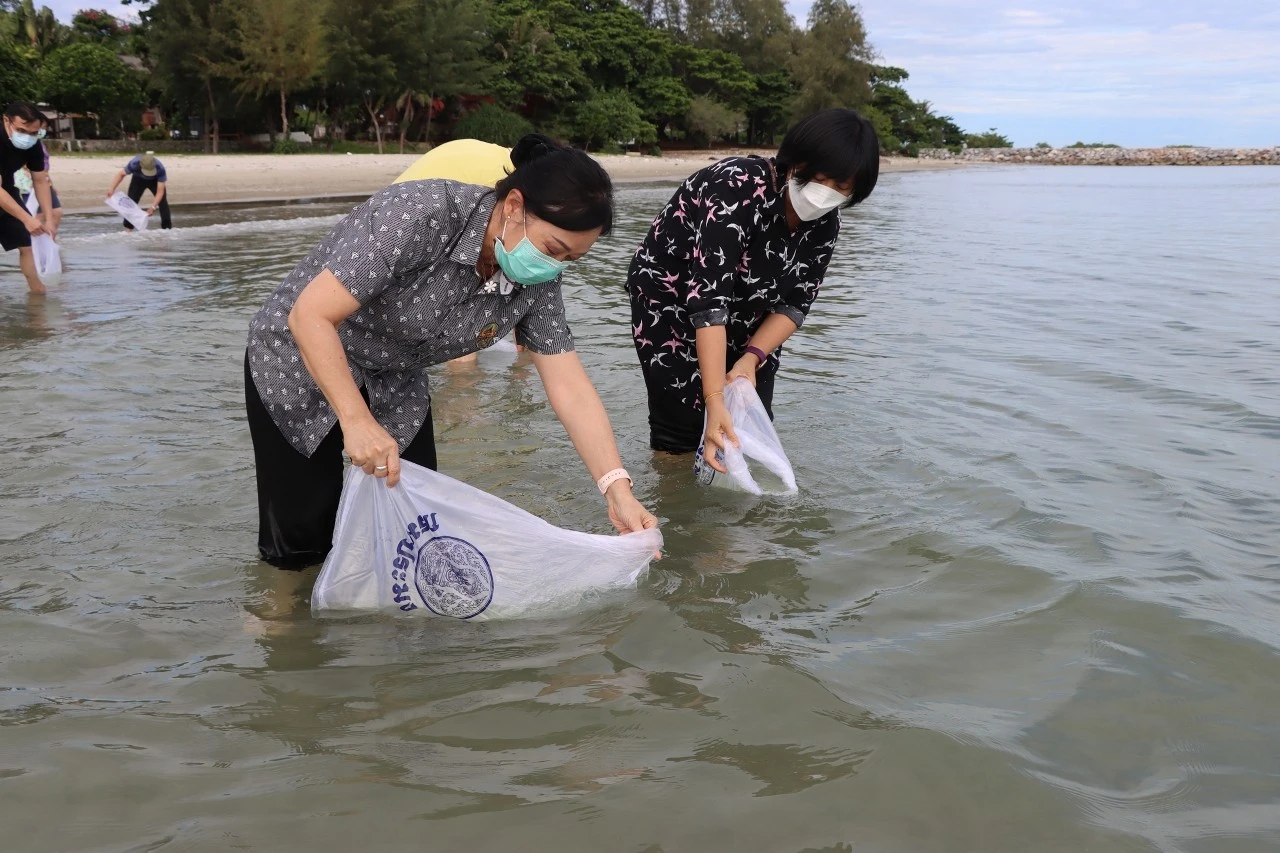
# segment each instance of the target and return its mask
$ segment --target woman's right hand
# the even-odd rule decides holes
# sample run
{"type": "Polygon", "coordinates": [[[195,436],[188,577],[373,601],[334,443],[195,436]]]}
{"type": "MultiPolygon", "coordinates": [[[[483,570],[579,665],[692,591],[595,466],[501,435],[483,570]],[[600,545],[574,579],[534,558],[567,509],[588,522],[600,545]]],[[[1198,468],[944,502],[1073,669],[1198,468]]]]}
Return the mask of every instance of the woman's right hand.
{"type": "Polygon", "coordinates": [[[345,451],[354,465],[363,469],[365,473],[381,478],[386,478],[388,486],[396,486],[400,473],[400,464],[397,441],[369,414],[351,423],[341,423],[345,451]]]}
{"type": "Polygon", "coordinates": [[[722,395],[717,395],[706,403],[706,424],[703,438],[704,460],[715,470],[721,473],[727,473],[727,470],[717,458],[717,454],[725,449],[728,441],[735,446],[739,446],[739,441],[734,430],[732,417],[724,403],[722,395]]]}

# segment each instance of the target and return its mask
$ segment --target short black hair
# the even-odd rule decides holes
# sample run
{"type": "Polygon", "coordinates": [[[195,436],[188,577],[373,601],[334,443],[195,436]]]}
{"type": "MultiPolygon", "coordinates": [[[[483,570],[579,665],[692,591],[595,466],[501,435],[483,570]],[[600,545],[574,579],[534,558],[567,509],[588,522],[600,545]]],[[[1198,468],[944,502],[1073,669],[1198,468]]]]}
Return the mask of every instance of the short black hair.
{"type": "Polygon", "coordinates": [[[794,170],[794,176],[799,183],[806,184],[818,175],[840,182],[853,181],[853,190],[850,200],[843,207],[852,207],[871,195],[878,179],[880,146],[876,132],[870,121],[853,109],[835,108],[811,114],[789,129],[776,156],[777,169],[784,175],[794,170]]]}
{"type": "Polygon", "coordinates": [[[513,190],[520,190],[527,211],[555,226],[571,231],[582,232],[600,229],[602,235],[610,234],[614,217],[612,181],[601,165],[583,151],[559,145],[546,136],[534,133],[523,136],[511,150],[511,159],[514,169],[495,185],[499,203],[513,190]]]}
{"type": "Polygon", "coordinates": [[[20,119],[24,121],[47,122],[46,117],[35,104],[27,101],[13,101],[5,108],[4,116],[10,119],[20,119]]]}

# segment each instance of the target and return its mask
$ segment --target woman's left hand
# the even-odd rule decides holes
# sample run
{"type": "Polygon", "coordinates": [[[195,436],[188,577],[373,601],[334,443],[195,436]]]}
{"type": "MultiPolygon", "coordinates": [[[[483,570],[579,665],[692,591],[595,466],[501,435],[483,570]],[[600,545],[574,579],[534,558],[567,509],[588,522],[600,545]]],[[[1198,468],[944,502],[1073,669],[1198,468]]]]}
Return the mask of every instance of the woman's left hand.
{"type": "Polygon", "coordinates": [[[606,496],[609,518],[619,533],[625,534],[658,527],[657,518],[640,504],[631,492],[630,483],[626,480],[618,480],[609,486],[606,496]]]}

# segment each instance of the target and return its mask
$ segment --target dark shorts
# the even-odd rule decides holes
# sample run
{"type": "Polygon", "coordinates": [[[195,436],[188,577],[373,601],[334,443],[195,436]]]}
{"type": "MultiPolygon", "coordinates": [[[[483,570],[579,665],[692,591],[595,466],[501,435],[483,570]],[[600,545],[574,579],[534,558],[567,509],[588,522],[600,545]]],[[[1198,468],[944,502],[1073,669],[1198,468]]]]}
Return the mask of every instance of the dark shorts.
{"type": "MultiPolygon", "coordinates": [[[[53,209],[59,209],[63,206],[61,204],[55,188],[50,187],[51,199],[51,205],[53,209]]],[[[21,201],[25,208],[29,199],[29,194],[24,194],[21,201]]]]}
{"type": "Polygon", "coordinates": [[[31,236],[24,223],[5,212],[0,211],[0,242],[5,252],[24,247],[31,247],[31,236]]]}

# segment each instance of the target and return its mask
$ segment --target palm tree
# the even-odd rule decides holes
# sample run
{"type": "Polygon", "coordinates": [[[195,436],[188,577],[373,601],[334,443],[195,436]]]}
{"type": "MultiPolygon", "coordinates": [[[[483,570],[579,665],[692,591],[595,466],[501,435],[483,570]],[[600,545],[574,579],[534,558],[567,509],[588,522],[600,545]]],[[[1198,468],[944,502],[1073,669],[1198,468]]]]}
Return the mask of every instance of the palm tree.
{"type": "Polygon", "coordinates": [[[37,11],[34,5],[34,0],[21,0],[14,12],[18,38],[25,40],[42,55],[57,46],[62,40],[61,28],[52,10],[46,6],[37,11]]]}

